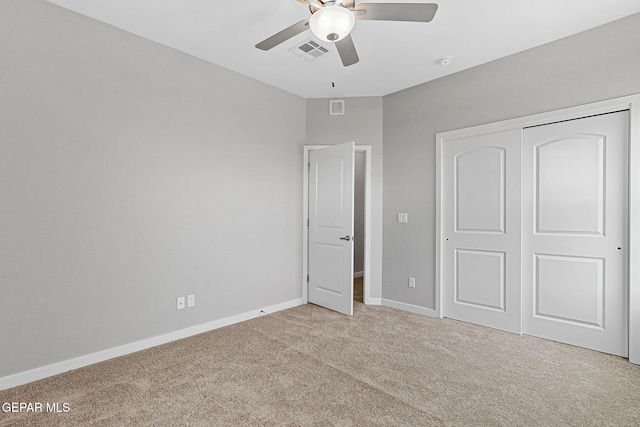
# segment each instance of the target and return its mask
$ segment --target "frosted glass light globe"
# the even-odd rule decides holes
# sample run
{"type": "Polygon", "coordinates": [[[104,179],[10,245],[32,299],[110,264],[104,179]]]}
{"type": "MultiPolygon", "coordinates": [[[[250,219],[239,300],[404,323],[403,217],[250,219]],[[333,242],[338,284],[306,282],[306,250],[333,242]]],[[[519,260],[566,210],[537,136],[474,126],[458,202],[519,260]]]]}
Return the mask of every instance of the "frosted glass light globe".
{"type": "Polygon", "coordinates": [[[327,6],[313,13],[309,21],[310,28],[314,35],[320,39],[335,42],[344,38],[350,33],[355,23],[355,17],[351,11],[341,6],[327,6]]]}

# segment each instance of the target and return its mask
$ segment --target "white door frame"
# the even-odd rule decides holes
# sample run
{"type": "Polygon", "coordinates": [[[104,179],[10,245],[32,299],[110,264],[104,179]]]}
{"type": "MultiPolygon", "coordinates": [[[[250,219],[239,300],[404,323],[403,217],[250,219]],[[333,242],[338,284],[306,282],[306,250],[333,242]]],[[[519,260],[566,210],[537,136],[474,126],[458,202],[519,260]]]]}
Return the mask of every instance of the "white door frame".
{"type": "MultiPolygon", "coordinates": [[[[364,240],[364,271],[363,288],[364,304],[371,304],[370,283],[371,277],[370,273],[371,257],[371,190],[371,145],[355,145],[355,152],[364,152],[366,157],[365,164],[365,181],[364,220],[365,224],[364,240]]],[[[308,204],[309,192],[308,188],[309,178],[308,174],[309,152],[316,149],[325,148],[332,145],[304,145],[303,173],[303,245],[302,256],[303,260],[302,279],[302,295],[303,303],[308,303],[308,285],[307,278],[309,273],[308,258],[308,223],[309,217],[308,204]]]]}
{"type": "Polygon", "coordinates": [[[444,233],[443,210],[444,206],[443,195],[443,144],[448,140],[523,128],[543,124],[624,110],[630,110],[628,167],[628,199],[627,250],[628,306],[629,362],[640,365],[640,260],[640,209],[640,93],[629,96],[538,114],[436,134],[436,228],[437,232],[436,247],[436,315],[443,318],[443,289],[444,233]]]}

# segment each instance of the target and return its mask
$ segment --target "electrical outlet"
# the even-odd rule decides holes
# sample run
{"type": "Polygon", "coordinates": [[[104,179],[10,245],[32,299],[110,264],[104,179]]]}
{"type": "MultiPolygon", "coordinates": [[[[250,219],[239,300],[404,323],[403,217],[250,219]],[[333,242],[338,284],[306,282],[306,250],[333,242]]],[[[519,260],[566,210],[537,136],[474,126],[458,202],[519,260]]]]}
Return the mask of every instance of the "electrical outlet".
{"type": "Polygon", "coordinates": [[[195,305],[195,295],[188,295],[187,300],[187,306],[188,308],[196,306],[195,305]]]}
{"type": "Polygon", "coordinates": [[[185,308],[185,297],[177,297],[176,304],[177,311],[185,308]]]}
{"type": "Polygon", "coordinates": [[[415,288],[416,284],[415,282],[415,278],[413,277],[409,277],[408,284],[409,287],[411,288],[415,288]]]}

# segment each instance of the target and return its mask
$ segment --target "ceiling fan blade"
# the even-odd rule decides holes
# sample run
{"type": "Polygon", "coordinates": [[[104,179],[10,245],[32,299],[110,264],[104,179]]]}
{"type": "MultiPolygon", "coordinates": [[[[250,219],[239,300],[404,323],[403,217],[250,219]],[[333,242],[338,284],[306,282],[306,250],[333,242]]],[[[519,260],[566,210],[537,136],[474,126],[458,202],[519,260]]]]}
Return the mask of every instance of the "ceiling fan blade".
{"type": "Polygon", "coordinates": [[[356,63],[359,62],[359,58],[350,34],[346,36],[346,37],[336,42],[335,43],[338,52],[342,62],[345,67],[347,67],[356,63]]]}
{"type": "Polygon", "coordinates": [[[324,4],[319,0],[307,0],[307,3],[311,5],[312,6],[314,6],[319,9],[324,7],[324,4]]]}
{"type": "Polygon", "coordinates": [[[430,3],[365,3],[357,5],[355,11],[365,10],[365,14],[355,14],[357,19],[364,20],[408,21],[417,22],[430,22],[433,18],[438,8],[438,4],[430,3]]]}
{"type": "Polygon", "coordinates": [[[255,45],[256,48],[263,50],[269,50],[274,47],[287,40],[308,29],[308,21],[309,20],[305,19],[285,29],[274,35],[255,45]]]}

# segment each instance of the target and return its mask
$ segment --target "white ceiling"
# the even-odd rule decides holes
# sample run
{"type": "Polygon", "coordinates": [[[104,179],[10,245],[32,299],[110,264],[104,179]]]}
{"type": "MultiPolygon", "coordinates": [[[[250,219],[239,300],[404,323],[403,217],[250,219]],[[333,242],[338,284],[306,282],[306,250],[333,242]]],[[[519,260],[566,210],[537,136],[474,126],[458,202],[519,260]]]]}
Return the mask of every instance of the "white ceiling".
{"type": "MultiPolygon", "coordinates": [[[[640,12],[640,0],[432,0],[440,5],[432,23],[357,21],[352,36],[361,61],[347,68],[343,67],[331,43],[322,43],[333,51],[309,63],[288,50],[312,37],[309,30],[266,52],[254,48],[255,44],[310,15],[309,8],[296,0],[246,0],[240,1],[200,0],[47,0],[56,4],[181,51],[307,98],[371,96],[382,96],[595,27],[632,14],[640,12]],[[447,68],[436,64],[436,59],[445,55],[455,57],[447,68]]],[[[382,0],[386,3],[418,2],[414,0],[382,0]]],[[[375,3],[381,0],[363,0],[362,3],[375,3]]]]}

